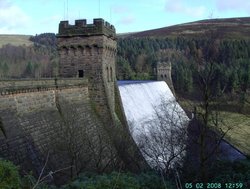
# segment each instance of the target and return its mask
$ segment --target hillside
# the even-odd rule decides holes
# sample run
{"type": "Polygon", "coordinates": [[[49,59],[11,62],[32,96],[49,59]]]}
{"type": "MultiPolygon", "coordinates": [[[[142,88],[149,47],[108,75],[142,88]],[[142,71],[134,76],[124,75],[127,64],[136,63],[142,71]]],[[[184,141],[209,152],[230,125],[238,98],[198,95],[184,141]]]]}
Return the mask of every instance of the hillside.
{"type": "Polygon", "coordinates": [[[34,43],[29,40],[30,36],[31,35],[0,35],[0,49],[3,45],[10,44],[15,46],[24,45],[28,46],[30,45],[34,45],[32,44],[34,43]]]}
{"type": "MultiPolygon", "coordinates": [[[[116,76],[117,80],[156,80],[156,75],[158,62],[171,62],[172,79],[178,101],[187,112],[198,117],[200,122],[197,122],[201,127],[206,124],[206,128],[210,129],[213,125],[218,126],[222,126],[221,131],[228,132],[225,136],[226,140],[246,154],[250,157],[250,142],[249,138],[250,118],[250,92],[250,72],[250,39],[248,35],[250,31],[250,17],[248,18],[214,19],[200,21],[152,30],[135,33],[129,33],[117,34],[117,57],[116,76]],[[216,31],[218,35],[205,35],[207,32],[216,31]]],[[[34,36],[10,35],[2,35],[0,42],[8,45],[0,46],[0,79],[5,80],[10,78],[20,80],[20,78],[38,79],[43,78],[54,78],[58,82],[59,55],[57,51],[57,40],[54,33],[46,33],[34,36]]],[[[245,167],[238,173],[229,167],[235,165],[231,163],[220,166],[220,162],[207,170],[211,174],[211,178],[215,177],[224,179],[224,174],[228,180],[241,176],[241,182],[248,182],[250,162],[248,166],[243,165],[234,167],[245,167]],[[227,173],[224,169],[231,169],[227,173]],[[245,168],[248,172],[244,172],[245,168]]],[[[198,161],[187,158],[189,165],[183,168],[183,182],[193,182],[195,177],[199,178],[200,173],[195,173],[195,167],[202,164],[198,161]],[[192,161],[196,165],[192,167],[192,161]]],[[[201,142],[205,137],[198,132],[197,139],[188,141],[196,141],[201,144],[199,149],[207,149],[201,142]]],[[[74,55],[69,50],[70,54],[66,56],[67,61],[74,64],[80,61],[75,62],[72,58],[74,55]]],[[[47,93],[50,91],[42,91],[38,85],[32,85],[36,89],[31,93],[36,93],[40,91],[47,93]]],[[[20,112],[16,120],[21,121],[21,113],[26,115],[26,113],[20,112]]],[[[12,98],[15,94],[2,96],[5,104],[5,96],[12,98]]],[[[122,142],[118,149],[120,151],[122,146],[130,146],[122,142]]],[[[83,174],[84,178],[71,184],[79,183],[87,177],[83,174]]],[[[221,182],[223,181],[208,179],[212,182],[221,182]]],[[[25,104],[30,103],[30,99],[25,99],[25,104]]],[[[115,174],[115,183],[120,182],[115,174]]],[[[125,181],[125,183],[130,183],[132,179],[125,181]]],[[[41,114],[40,118],[48,119],[41,114]]],[[[151,177],[159,183],[156,177],[151,177]]],[[[0,118],[0,127],[2,120],[2,115],[0,118]]],[[[204,152],[198,156],[202,158],[204,152]]],[[[171,130],[171,139],[174,132],[171,130]]],[[[54,107],[57,112],[59,107],[54,107]]],[[[27,111],[33,111],[29,107],[27,111]]],[[[29,121],[21,123],[29,124],[29,121]]],[[[156,189],[158,185],[153,184],[156,189]]],[[[19,100],[14,99],[18,104],[19,100]]],[[[135,99],[134,95],[130,98],[135,99]]],[[[211,137],[213,140],[217,137],[211,137]]],[[[149,186],[148,183],[143,186],[149,186]]],[[[92,56],[91,60],[96,57],[92,56]]],[[[155,137],[160,139],[163,137],[155,137]]],[[[122,178],[121,174],[118,178],[122,178]]],[[[13,121],[9,119],[7,121],[13,121]]]]}
{"type": "Polygon", "coordinates": [[[56,69],[57,59],[56,49],[55,47],[56,43],[55,38],[55,34],[51,35],[47,33],[48,34],[42,34],[34,36],[24,35],[0,35],[0,78],[17,78],[38,77],[36,78],[43,77],[51,77],[55,71],[52,70],[56,69]]]}
{"type": "Polygon", "coordinates": [[[133,33],[130,35],[126,35],[126,37],[158,37],[185,36],[198,37],[206,32],[211,31],[211,30],[216,31],[220,38],[229,38],[233,39],[238,38],[245,38],[249,39],[250,27],[250,17],[243,17],[239,18],[235,18],[215,19],[210,19],[193,22],[187,23],[156,29],[133,33]]]}
{"type": "MultiPolygon", "coordinates": [[[[197,75],[197,65],[206,62],[216,62],[213,72],[213,83],[211,88],[216,97],[218,91],[223,91],[226,96],[231,97],[224,103],[229,103],[229,105],[220,107],[223,114],[223,121],[232,128],[225,138],[236,147],[246,154],[250,154],[249,148],[250,140],[248,140],[249,120],[250,111],[249,110],[249,104],[245,102],[250,95],[244,92],[250,90],[250,39],[249,35],[250,31],[250,17],[248,18],[212,19],[188,23],[162,28],[123,35],[118,35],[118,79],[155,79],[152,76],[156,67],[156,63],[160,60],[170,60],[172,64],[172,78],[176,94],[186,102],[189,95],[191,101],[188,103],[193,105],[200,96],[198,92],[200,79],[197,75]],[[245,110],[239,109],[244,106],[245,110]]],[[[192,105],[190,111],[194,110],[192,105]]]]}

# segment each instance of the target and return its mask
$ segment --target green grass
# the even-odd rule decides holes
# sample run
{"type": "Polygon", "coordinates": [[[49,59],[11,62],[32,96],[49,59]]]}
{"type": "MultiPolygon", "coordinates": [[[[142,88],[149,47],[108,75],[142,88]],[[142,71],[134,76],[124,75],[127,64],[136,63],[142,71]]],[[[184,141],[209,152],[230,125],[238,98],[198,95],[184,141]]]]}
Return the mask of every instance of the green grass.
{"type": "Polygon", "coordinates": [[[232,129],[230,130],[229,130],[225,138],[227,140],[233,144],[231,145],[233,145],[243,152],[248,155],[250,155],[250,118],[249,114],[248,116],[242,114],[229,112],[222,112],[222,117],[223,115],[225,125],[222,129],[224,130],[229,127],[232,129]]]}
{"type": "MultiPolygon", "coordinates": [[[[223,123],[224,126],[221,126],[222,130],[226,131],[229,127],[230,129],[225,137],[225,139],[231,143],[234,146],[244,153],[250,156],[250,115],[245,115],[240,113],[229,111],[231,112],[225,110],[221,110],[219,114],[219,119],[222,119],[223,123]]],[[[181,98],[179,102],[182,107],[186,110],[190,111],[194,111],[193,110],[194,105],[198,106],[199,104],[200,103],[190,100],[181,98]]],[[[237,107],[235,103],[235,102],[231,102],[229,103],[233,108],[234,106],[236,111],[237,107]]],[[[201,110],[199,107],[197,110],[200,109],[201,112],[201,110]]]]}
{"type": "Polygon", "coordinates": [[[10,44],[16,46],[24,45],[28,46],[33,45],[33,44],[34,43],[29,40],[30,36],[31,35],[0,35],[0,49],[3,45],[10,44]]]}

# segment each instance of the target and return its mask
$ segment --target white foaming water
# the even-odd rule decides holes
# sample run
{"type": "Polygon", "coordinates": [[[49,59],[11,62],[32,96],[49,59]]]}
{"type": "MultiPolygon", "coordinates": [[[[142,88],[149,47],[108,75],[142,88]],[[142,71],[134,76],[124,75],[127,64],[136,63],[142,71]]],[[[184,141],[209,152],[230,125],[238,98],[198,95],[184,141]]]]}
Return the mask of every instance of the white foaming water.
{"type": "MultiPolygon", "coordinates": [[[[167,84],[163,81],[129,82],[119,81],[118,84],[123,106],[125,112],[126,118],[128,122],[130,131],[135,141],[140,147],[141,138],[147,138],[152,141],[150,137],[152,137],[150,131],[154,130],[159,133],[159,139],[161,134],[162,129],[173,126],[174,127],[184,126],[184,123],[187,123],[188,118],[183,110],[180,106],[176,101],[174,96],[167,84]],[[167,102],[172,102],[163,108],[162,104],[167,102]],[[171,120],[165,121],[165,117],[171,117],[171,120]],[[162,123],[164,119],[164,123],[162,123]],[[148,124],[147,122],[151,122],[148,124]]],[[[150,165],[153,167],[157,166],[149,156],[142,152],[142,153],[150,165]]],[[[156,145],[158,153],[162,148],[161,146],[157,146],[157,144],[153,144],[154,148],[156,145]]],[[[158,157],[157,161],[163,162],[162,157],[158,157]]],[[[147,153],[153,149],[144,149],[147,153]]],[[[152,146],[148,146],[147,148],[152,148],[152,146]]],[[[170,136],[163,136],[165,138],[170,136]]],[[[179,147],[175,148],[178,150],[179,147]]]]}
{"type": "MultiPolygon", "coordinates": [[[[181,141],[180,137],[175,141],[173,143],[174,148],[171,152],[168,145],[162,145],[162,141],[163,143],[165,138],[167,143],[170,139],[175,139],[176,134],[173,137],[173,128],[177,128],[177,131],[185,138],[186,133],[185,131],[187,123],[189,120],[184,111],[175,100],[175,98],[168,86],[164,81],[118,81],[119,90],[121,95],[122,103],[129,126],[130,131],[133,138],[140,149],[144,157],[150,166],[153,168],[157,167],[164,170],[164,165],[171,155],[172,152],[181,156],[186,154],[182,150],[181,141]],[[155,154],[161,154],[156,157],[155,154]],[[152,133],[155,134],[152,138],[152,133]],[[144,145],[141,145],[143,141],[144,145]]],[[[221,156],[222,159],[230,159],[228,160],[243,159],[247,158],[243,154],[233,148],[227,143],[224,140],[221,144],[221,148],[223,152],[221,156]]],[[[178,162],[179,158],[176,158],[173,163],[178,162]]]]}
{"type": "Polygon", "coordinates": [[[146,117],[151,118],[154,113],[154,106],[158,106],[161,102],[162,98],[166,98],[173,101],[174,97],[171,91],[167,85],[164,81],[161,82],[155,82],[139,83],[135,83],[119,85],[119,90],[121,95],[123,106],[125,111],[126,117],[129,122],[133,122],[135,124],[139,124],[143,122],[145,118],[146,117]]]}
{"type": "MultiPolygon", "coordinates": [[[[133,82],[126,82],[120,81],[118,83],[122,101],[123,106],[128,123],[132,123],[140,130],[141,124],[145,124],[145,119],[152,119],[160,105],[164,102],[174,102],[175,98],[173,94],[167,84],[163,81],[157,81],[137,82],[139,81],[133,82]]],[[[175,105],[170,107],[169,111],[176,111],[176,109],[183,115],[184,119],[188,119],[185,113],[176,101],[175,105]]]]}

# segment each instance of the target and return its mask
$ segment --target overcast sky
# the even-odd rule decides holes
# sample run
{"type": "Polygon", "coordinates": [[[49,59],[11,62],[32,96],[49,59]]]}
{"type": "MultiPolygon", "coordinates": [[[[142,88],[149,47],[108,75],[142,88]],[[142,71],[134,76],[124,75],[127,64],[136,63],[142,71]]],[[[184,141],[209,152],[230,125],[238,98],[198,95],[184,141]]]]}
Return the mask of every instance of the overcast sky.
{"type": "Polygon", "coordinates": [[[245,17],[250,16],[250,0],[0,0],[0,34],[27,34],[32,35],[49,32],[58,33],[58,25],[61,20],[68,20],[72,25],[76,19],[87,19],[90,24],[93,18],[103,18],[114,25],[118,33],[141,31],[163,27],[193,21],[211,18],[245,17]]]}

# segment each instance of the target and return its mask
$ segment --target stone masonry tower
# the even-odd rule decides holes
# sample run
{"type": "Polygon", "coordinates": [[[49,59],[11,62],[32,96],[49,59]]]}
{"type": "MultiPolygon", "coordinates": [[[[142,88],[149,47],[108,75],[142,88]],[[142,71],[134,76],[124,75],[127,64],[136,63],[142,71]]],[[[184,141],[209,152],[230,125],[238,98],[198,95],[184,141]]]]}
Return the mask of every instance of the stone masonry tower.
{"type": "Polygon", "coordinates": [[[174,89],[171,76],[171,63],[168,59],[166,60],[161,60],[157,62],[157,80],[160,81],[165,81],[168,85],[172,92],[174,93],[174,89]]]}
{"type": "Polygon", "coordinates": [[[108,119],[107,112],[114,112],[115,104],[114,88],[116,78],[115,77],[115,63],[117,47],[115,27],[102,19],[98,18],[93,20],[93,24],[87,24],[86,19],[76,20],[74,25],[69,25],[68,21],[61,21],[59,25],[59,33],[57,34],[58,42],[58,49],[60,57],[59,64],[59,77],[85,78],[88,79],[89,96],[97,111],[97,113],[104,116],[104,118],[108,119]]]}

